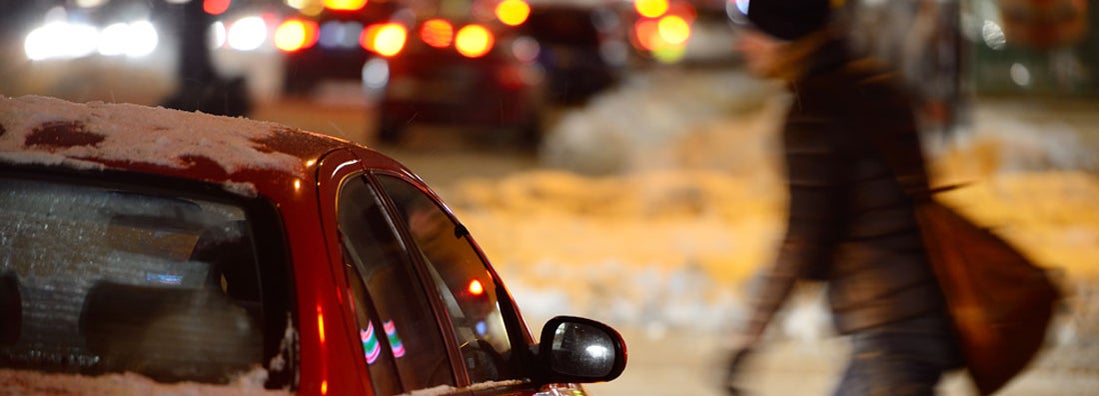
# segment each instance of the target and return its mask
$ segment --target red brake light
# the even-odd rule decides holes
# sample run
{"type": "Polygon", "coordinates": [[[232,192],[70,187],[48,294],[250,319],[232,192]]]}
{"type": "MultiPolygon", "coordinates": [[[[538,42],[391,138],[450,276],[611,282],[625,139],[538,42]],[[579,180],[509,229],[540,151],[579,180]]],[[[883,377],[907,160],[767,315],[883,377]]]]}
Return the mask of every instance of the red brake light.
{"type": "Polygon", "coordinates": [[[203,0],[203,9],[207,14],[214,15],[219,15],[227,11],[230,5],[231,0],[203,0]]]}
{"type": "Polygon", "coordinates": [[[454,41],[454,30],[451,23],[442,19],[432,19],[425,22],[422,26],[420,32],[420,37],[423,42],[432,47],[437,48],[446,48],[454,41]]]}

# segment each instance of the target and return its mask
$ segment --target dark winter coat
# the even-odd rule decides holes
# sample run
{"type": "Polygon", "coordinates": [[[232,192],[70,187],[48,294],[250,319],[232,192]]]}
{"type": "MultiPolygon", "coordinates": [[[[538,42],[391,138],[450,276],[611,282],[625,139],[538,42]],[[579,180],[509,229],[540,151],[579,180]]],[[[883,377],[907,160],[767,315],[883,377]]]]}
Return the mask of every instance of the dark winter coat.
{"type": "Polygon", "coordinates": [[[940,289],[927,262],[913,211],[913,204],[905,189],[926,190],[927,179],[912,107],[891,76],[870,60],[851,60],[839,41],[824,45],[812,58],[812,67],[789,85],[794,97],[786,119],[782,135],[789,192],[789,214],[787,230],[774,266],[764,282],[753,323],[760,332],[788,295],[796,279],[815,279],[828,281],[828,295],[836,328],[841,334],[921,316],[942,316],[945,306],[940,289]],[[907,178],[903,189],[886,160],[919,176],[907,178]]]}

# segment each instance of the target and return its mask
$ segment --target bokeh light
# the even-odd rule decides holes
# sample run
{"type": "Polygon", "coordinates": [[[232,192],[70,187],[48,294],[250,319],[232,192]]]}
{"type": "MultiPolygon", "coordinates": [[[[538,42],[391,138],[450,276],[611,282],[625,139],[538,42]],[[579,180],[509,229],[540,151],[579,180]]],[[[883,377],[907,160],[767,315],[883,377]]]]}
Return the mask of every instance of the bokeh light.
{"type": "Polygon", "coordinates": [[[690,36],[691,32],[690,25],[681,17],[674,15],[669,15],[660,19],[658,23],[658,31],[661,38],[666,42],[673,45],[680,45],[686,43],[690,36]]]}
{"type": "Polygon", "coordinates": [[[641,48],[650,52],[655,59],[663,63],[674,63],[680,61],[686,54],[686,45],[690,35],[690,25],[682,18],[674,15],[670,15],[658,20],[654,19],[644,19],[634,24],[634,37],[641,48]]]}
{"type": "Polygon", "coordinates": [[[1001,50],[1005,49],[1007,43],[1005,34],[1001,26],[997,23],[987,19],[982,26],[981,36],[984,42],[989,48],[996,50],[1001,50]]]}
{"type": "Polygon", "coordinates": [[[319,28],[316,22],[310,20],[296,19],[290,19],[280,24],[275,33],[274,39],[275,47],[283,51],[292,52],[311,47],[318,41],[319,35],[319,28]]]}
{"type": "Polygon", "coordinates": [[[1012,81],[1021,87],[1028,87],[1031,83],[1031,74],[1029,69],[1024,65],[1020,63],[1015,63],[1010,66],[1009,73],[1012,81]]]}
{"type": "Polygon", "coordinates": [[[221,21],[217,21],[211,24],[208,34],[209,34],[209,48],[214,49],[219,48],[225,45],[227,40],[227,30],[225,24],[221,21]]]}
{"type": "Polygon", "coordinates": [[[528,19],[531,10],[529,5],[524,0],[504,0],[498,4],[495,10],[496,17],[504,24],[510,26],[517,26],[522,24],[528,19]]]}
{"type": "Polygon", "coordinates": [[[99,46],[99,32],[95,27],[85,24],[74,24],[62,21],[54,21],[33,30],[26,38],[24,42],[25,53],[30,60],[42,60],[54,58],[74,58],[86,56],[96,52],[99,46]]]}
{"type": "Polygon", "coordinates": [[[265,21],[258,16],[248,16],[241,19],[232,24],[229,28],[227,36],[227,41],[230,48],[242,51],[249,51],[257,49],[266,41],[267,35],[267,27],[265,21]]]}
{"type": "Polygon", "coordinates": [[[483,295],[485,291],[482,283],[478,279],[474,279],[470,281],[467,289],[471,295],[478,296],[483,295]]]}
{"type": "Polygon", "coordinates": [[[364,65],[361,73],[364,87],[370,92],[379,93],[378,91],[385,87],[389,79],[389,71],[388,62],[381,58],[376,57],[367,61],[364,65]]]}
{"type": "Polygon", "coordinates": [[[285,0],[285,4],[290,7],[299,11],[302,15],[309,16],[317,16],[326,8],[321,0],[285,0]]]}
{"type": "Polygon", "coordinates": [[[634,5],[637,12],[644,17],[653,18],[657,18],[667,12],[669,5],[667,0],[635,0],[634,5]]]}
{"type": "Polygon", "coordinates": [[[107,56],[114,56],[125,55],[131,57],[141,57],[151,54],[157,47],[159,38],[155,28],[150,21],[139,21],[130,23],[116,23],[108,26],[99,33],[97,50],[100,55],[107,56]]]}
{"type": "Polygon", "coordinates": [[[203,0],[203,9],[207,14],[214,15],[220,15],[226,12],[231,4],[231,0],[203,0]]]}
{"type": "Polygon", "coordinates": [[[477,58],[485,55],[491,50],[495,43],[495,38],[491,32],[483,26],[475,24],[471,24],[461,28],[456,35],[455,44],[457,51],[464,56],[472,58],[477,58]]]}
{"type": "Polygon", "coordinates": [[[156,49],[159,43],[159,37],[155,27],[150,21],[139,21],[128,24],[128,28],[130,36],[127,39],[125,47],[125,55],[132,57],[140,57],[149,55],[156,49]]]}
{"type": "Polygon", "coordinates": [[[372,25],[364,30],[359,43],[366,49],[387,57],[394,56],[402,51],[407,42],[407,29],[402,25],[398,23],[384,23],[386,24],[372,25]]]}
{"type": "Polygon", "coordinates": [[[361,10],[367,4],[367,0],[324,0],[324,6],[329,9],[339,11],[354,11],[361,10]]]}
{"type": "Polygon", "coordinates": [[[115,56],[125,54],[125,41],[130,35],[130,30],[128,24],[124,23],[115,23],[104,28],[100,33],[100,41],[98,47],[98,54],[106,56],[115,56]]]}
{"type": "Polygon", "coordinates": [[[446,20],[437,18],[426,21],[422,26],[420,32],[420,37],[423,42],[432,47],[437,48],[446,48],[452,44],[454,37],[454,29],[452,24],[446,20]]]}
{"type": "Polygon", "coordinates": [[[634,28],[634,35],[640,47],[647,51],[651,51],[657,48],[659,44],[659,26],[657,21],[652,19],[644,19],[635,23],[634,28]]]}
{"type": "Polygon", "coordinates": [[[537,40],[526,36],[518,38],[512,42],[512,52],[517,59],[524,63],[534,63],[538,58],[541,51],[541,47],[537,40]]]}

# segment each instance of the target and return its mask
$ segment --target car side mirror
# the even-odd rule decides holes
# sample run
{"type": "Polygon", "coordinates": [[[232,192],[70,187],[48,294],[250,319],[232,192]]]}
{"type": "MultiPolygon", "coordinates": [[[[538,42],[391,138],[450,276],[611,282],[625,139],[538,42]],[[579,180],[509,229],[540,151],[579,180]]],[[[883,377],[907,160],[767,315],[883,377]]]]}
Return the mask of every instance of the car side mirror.
{"type": "Polygon", "coordinates": [[[538,348],[538,357],[544,368],[542,378],[545,383],[585,383],[609,381],[619,376],[625,369],[627,358],[625,343],[620,334],[608,325],[589,319],[566,316],[557,316],[548,321],[543,327],[538,348]]]}

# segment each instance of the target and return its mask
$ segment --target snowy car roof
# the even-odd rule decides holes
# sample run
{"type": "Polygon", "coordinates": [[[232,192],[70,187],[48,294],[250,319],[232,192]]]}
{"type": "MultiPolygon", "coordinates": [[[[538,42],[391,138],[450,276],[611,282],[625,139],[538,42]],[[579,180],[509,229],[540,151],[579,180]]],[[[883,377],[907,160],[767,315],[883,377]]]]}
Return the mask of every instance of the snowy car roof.
{"type": "Polygon", "coordinates": [[[149,168],[165,170],[160,172],[213,181],[232,182],[240,170],[268,170],[298,178],[306,178],[306,168],[324,153],[353,143],[288,127],[281,124],[138,105],[96,102],[76,103],[50,97],[30,96],[12,98],[0,96],[0,163],[55,165],[78,169],[118,169],[149,168]],[[202,172],[186,172],[197,167],[201,164],[202,172]]]}

